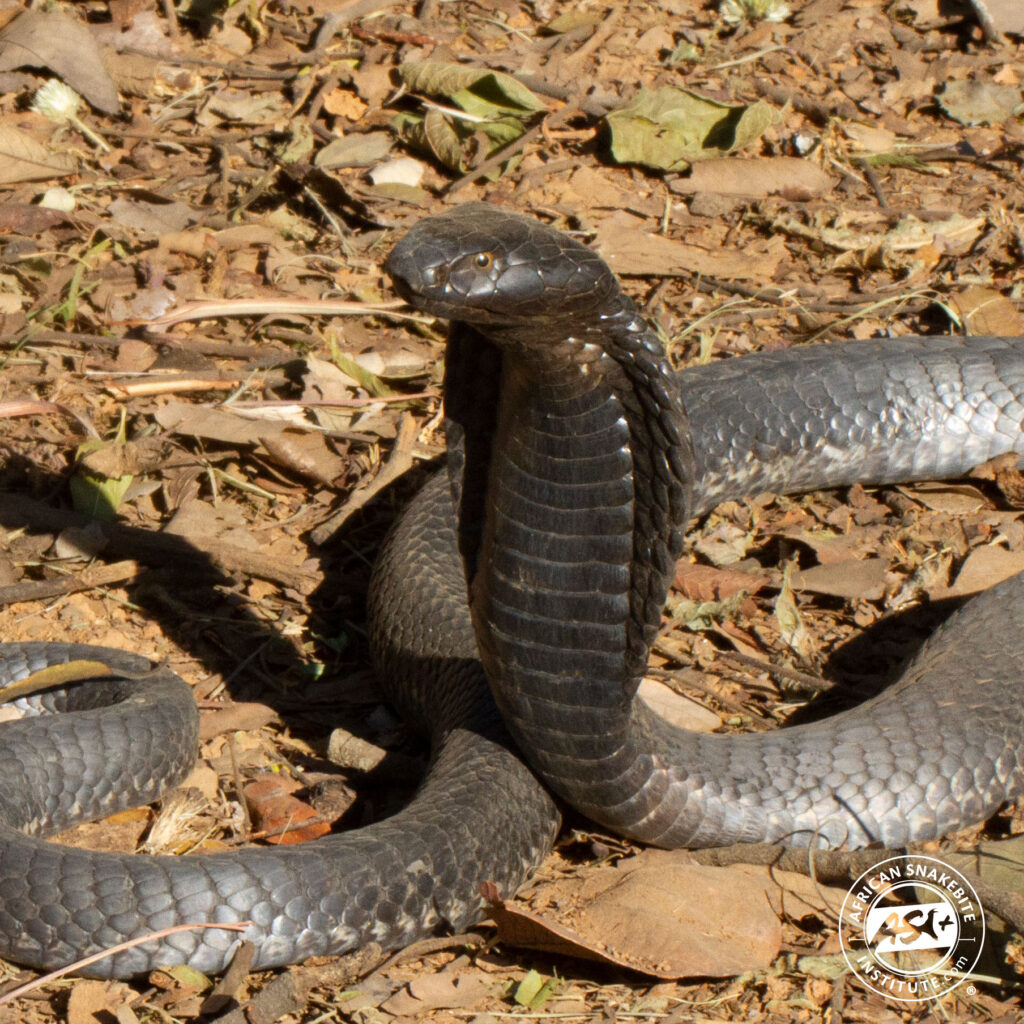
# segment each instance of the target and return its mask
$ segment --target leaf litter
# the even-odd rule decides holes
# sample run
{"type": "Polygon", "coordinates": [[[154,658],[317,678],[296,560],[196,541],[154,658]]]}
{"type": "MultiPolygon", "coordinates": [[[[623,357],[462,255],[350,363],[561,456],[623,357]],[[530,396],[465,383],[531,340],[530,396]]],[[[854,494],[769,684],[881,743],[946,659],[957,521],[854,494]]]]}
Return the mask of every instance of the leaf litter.
{"type": "MultiPolygon", "coordinates": [[[[0,302],[4,372],[0,388],[0,615],[5,639],[72,639],[128,648],[166,661],[194,684],[205,722],[199,768],[157,819],[147,811],[79,830],[92,843],[229,849],[279,821],[366,821],[399,807],[423,751],[382,704],[366,668],[361,599],[373,554],[388,523],[439,452],[440,328],[369,311],[390,295],[381,264],[395,236],[421,216],[476,197],[539,215],[597,245],[653,320],[679,364],[816,340],[927,332],[1022,333],[1021,105],[1024,62],[1017,5],[977,0],[953,13],[935,0],[805,0],[786,4],[620,3],[283,0],[203,12],[144,0],[110,0],[92,5],[0,11],[0,302]],[[241,796],[247,783],[280,776],[289,789],[259,822],[241,796]],[[339,300],[370,305],[337,319],[329,307],[339,300]]],[[[132,985],[63,981],[0,1011],[0,1020],[191,1019],[311,1019],[449,1021],[547,1013],[559,1019],[883,1020],[893,1011],[835,967],[834,892],[807,879],[744,865],[690,865],[690,855],[636,851],[613,837],[572,832],[508,911],[604,956],[585,962],[562,938],[536,952],[491,929],[423,946],[382,965],[379,952],[250,977],[242,960],[216,985],[166,974],[132,985]]],[[[805,687],[869,692],[931,629],[930,605],[982,589],[1024,565],[1020,475],[1007,463],[981,467],[971,482],[753,499],[713,511],[690,538],[644,697],[693,728],[762,728],[798,713],[805,687]]],[[[940,1012],[951,1021],[1017,1018],[1020,945],[1011,933],[976,992],[946,1001],[940,1012]]],[[[994,837],[1024,832],[1009,813],[990,824],[994,837]]],[[[983,872],[1009,848],[992,842],[980,847],[983,872]]],[[[1020,872],[1006,871],[996,884],[1017,892],[1020,872]]]]}

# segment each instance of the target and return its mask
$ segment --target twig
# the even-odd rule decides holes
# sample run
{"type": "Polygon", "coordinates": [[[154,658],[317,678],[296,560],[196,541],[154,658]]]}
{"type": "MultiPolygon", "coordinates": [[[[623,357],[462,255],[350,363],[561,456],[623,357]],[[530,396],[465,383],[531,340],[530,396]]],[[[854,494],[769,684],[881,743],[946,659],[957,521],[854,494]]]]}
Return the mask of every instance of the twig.
{"type": "Polygon", "coordinates": [[[174,0],[162,0],[162,5],[167,24],[170,37],[175,40],[180,38],[180,30],[174,0]]]}
{"type": "Polygon", "coordinates": [[[717,651],[717,657],[735,662],[756,670],[765,672],[779,680],[785,680],[790,683],[795,684],[795,688],[807,693],[816,694],[832,690],[838,685],[823,678],[757,658],[734,651],[717,651]]]}
{"type": "Polygon", "coordinates": [[[337,300],[320,300],[300,301],[282,298],[281,299],[198,301],[183,303],[164,315],[146,321],[136,320],[128,323],[144,326],[147,331],[165,328],[185,321],[216,318],[223,316],[257,316],[287,314],[332,316],[337,315],[375,315],[429,323],[433,318],[426,319],[421,315],[398,312],[405,304],[400,300],[372,304],[337,300]]]}
{"type": "Polygon", "coordinates": [[[43,601],[67,594],[103,587],[133,579],[140,574],[140,565],[133,559],[106,565],[98,565],[87,568],[76,574],[60,578],[26,582],[0,587],[0,607],[30,601],[43,601]]]}

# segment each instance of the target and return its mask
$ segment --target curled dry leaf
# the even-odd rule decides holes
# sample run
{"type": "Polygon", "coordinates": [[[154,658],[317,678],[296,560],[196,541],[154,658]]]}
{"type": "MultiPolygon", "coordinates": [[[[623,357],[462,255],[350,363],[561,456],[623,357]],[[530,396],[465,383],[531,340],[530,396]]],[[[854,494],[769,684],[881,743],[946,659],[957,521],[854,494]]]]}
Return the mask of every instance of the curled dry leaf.
{"type": "Polygon", "coordinates": [[[260,436],[260,440],[274,461],[291,472],[329,486],[346,472],[348,461],[332,451],[322,435],[311,431],[285,430],[278,433],[260,436]]]}

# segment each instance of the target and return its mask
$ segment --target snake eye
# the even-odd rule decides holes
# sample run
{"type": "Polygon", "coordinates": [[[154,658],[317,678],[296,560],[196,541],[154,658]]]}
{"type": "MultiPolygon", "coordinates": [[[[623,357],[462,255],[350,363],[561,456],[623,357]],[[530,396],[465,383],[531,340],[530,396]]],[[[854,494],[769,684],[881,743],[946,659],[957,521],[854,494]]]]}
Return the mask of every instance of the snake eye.
{"type": "Polygon", "coordinates": [[[475,258],[475,265],[479,268],[485,270],[490,269],[492,266],[494,261],[492,252],[485,251],[477,254],[475,258]]]}

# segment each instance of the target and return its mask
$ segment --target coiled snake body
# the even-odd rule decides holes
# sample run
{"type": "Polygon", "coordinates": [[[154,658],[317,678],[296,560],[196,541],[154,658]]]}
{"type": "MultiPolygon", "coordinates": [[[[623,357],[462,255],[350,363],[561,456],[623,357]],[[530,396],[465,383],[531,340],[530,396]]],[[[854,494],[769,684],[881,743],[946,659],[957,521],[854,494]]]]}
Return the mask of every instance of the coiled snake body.
{"type": "MultiPolygon", "coordinates": [[[[592,818],[635,838],[667,846],[766,841],[890,844],[931,837],[986,816],[1024,786],[1020,667],[1024,587],[1015,579],[972,601],[931,639],[898,683],[869,704],[813,725],[752,736],[693,736],[671,728],[634,700],[688,518],[723,499],[755,492],[957,475],[1004,451],[1024,454],[1024,339],[900,339],[777,352],[671,373],[658,341],[598,255],[552,228],[488,205],[473,204],[416,224],[388,261],[398,291],[416,307],[454,320],[446,367],[451,480],[435,477],[401,520],[376,565],[370,598],[371,639],[392,699],[431,732],[435,751],[428,777],[409,807],[388,821],[302,846],[199,857],[126,857],[61,848],[38,838],[72,822],[149,800],[185,775],[195,752],[195,712],[185,684],[163,671],[132,681],[149,663],[121,652],[48,644],[0,646],[0,681],[14,681],[44,665],[85,657],[108,664],[112,679],[46,697],[72,714],[31,717],[2,726],[7,777],[0,798],[0,955],[46,968],[175,923],[248,921],[259,967],[350,949],[373,939],[393,948],[441,928],[460,928],[479,914],[479,883],[490,879],[511,893],[547,853],[559,820],[553,803],[514,751],[502,719],[531,765],[557,793],[592,818]]],[[[215,929],[185,932],[106,958],[89,971],[117,977],[184,960],[208,972],[224,968],[239,934],[215,929]]]]}

